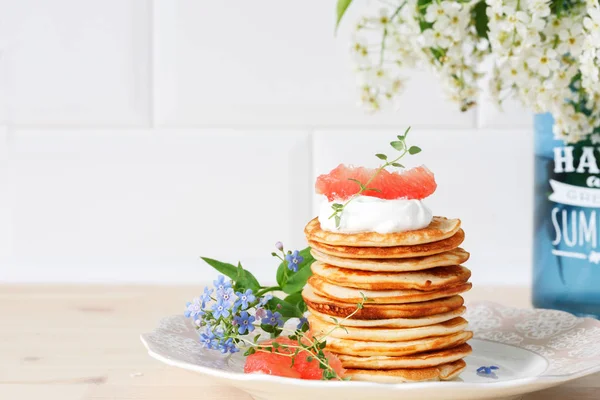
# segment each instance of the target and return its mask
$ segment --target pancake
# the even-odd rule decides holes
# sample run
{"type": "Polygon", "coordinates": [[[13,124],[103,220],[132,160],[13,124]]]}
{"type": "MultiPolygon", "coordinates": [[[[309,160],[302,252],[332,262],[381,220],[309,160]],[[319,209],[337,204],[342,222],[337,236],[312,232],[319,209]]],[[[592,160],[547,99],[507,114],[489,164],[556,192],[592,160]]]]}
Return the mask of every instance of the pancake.
{"type": "Polygon", "coordinates": [[[364,300],[362,294],[368,298],[367,303],[374,304],[401,304],[427,301],[456,295],[471,290],[472,284],[468,282],[442,288],[436,291],[402,290],[384,290],[380,291],[368,290],[363,290],[334,285],[313,274],[308,280],[308,285],[312,287],[317,294],[346,303],[358,303],[364,300]]]}
{"type": "MultiPolygon", "coordinates": [[[[395,318],[372,320],[364,320],[352,318],[350,319],[338,319],[341,324],[346,327],[380,328],[409,328],[432,325],[448,321],[454,318],[459,317],[465,313],[466,309],[464,306],[445,313],[419,318],[395,318]]],[[[332,316],[322,313],[308,306],[308,310],[314,317],[326,322],[332,322],[331,318],[332,316]]]]}
{"type": "Polygon", "coordinates": [[[311,332],[315,335],[322,336],[331,331],[328,337],[362,341],[388,342],[407,341],[418,339],[440,336],[446,336],[464,331],[468,325],[467,321],[460,317],[438,324],[420,327],[396,329],[392,328],[375,328],[346,327],[336,329],[336,325],[332,321],[328,322],[323,321],[313,316],[309,316],[308,319],[311,332]]]}
{"type": "Polygon", "coordinates": [[[338,355],[343,367],[348,369],[349,368],[367,369],[378,370],[414,368],[428,368],[457,361],[467,356],[472,353],[472,347],[467,343],[448,349],[417,354],[408,356],[398,357],[377,356],[363,357],[344,355],[338,355]]]}
{"type": "Polygon", "coordinates": [[[469,259],[470,254],[460,247],[446,252],[422,257],[394,259],[355,259],[338,257],[321,252],[313,248],[311,253],[315,259],[324,263],[346,269],[380,272],[399,272],[424,270],[436,267],[446,266],[459,265],[465,262],[469,259]]]}
{"type": "Polygon", "coordinates": [[[453,266],[432,268],[424,271],[418,271],[394,273],[390,272],[374,272],[346,269],[333,266],[317,261],[312,264],[311,268],[313,273],[328,282],[338,286],[369,290],[382,290],[413,289],[425,291],[433,291],[468,281],[471,275],[470,270],[462,266],[453,266]]]}
{"type": "Polygon", "coordinates": [[[360,259],[364,258],[371,259],[409,258],[425,256],[442,253],[457,248],[464,240],[464,231],[460,228],[457,233],[450,237],[439,241],[423,244],[408,246],[378,247],[366,247],[334,246],[308,239],[309,246],[320,252],[339,257],[360,259]]]}
{"type": "Polygon", "coordinates": [[[307,224],[304,231],[307,238],[310,240],[337,246],[374,247],[411,246],[439,241],[453,236],[460,228],[461,222],[457,219],[451,219],[435,216],[427,227],[421,229],[387,234],[374,232],[349,233],[341,233],[322,230],[318,218],[315,218],[307,224]]]}
{"type": "Polygon", "coordinates": [[[419,369],[403,369],[381,370],[357,369],[347,369],[345,376],[350,378],[354,381],[366,381],[382,383],[402,383],[406,382],[441,381],[451,380],[457,377],[466,367],[466,364],[462,359],[454,362],[435,367],[419,369]]]}
{"type": "Polygon", "coordinates": [[[449,335],[398,342],[386,342],[366,341],[350,340],[331,337],[327,337],[327,342],[326,349],[334,353],[357,356],[402,356],[455,347],[464,343],[473,337],[473,333],[469,331],[463,331],[449,335]]]}
{"type": "MultiPolygon", "coordinates": [[[[458,295],[446,298],[418,303],[401,304],[391,305],[378,305],[366,303],[363,306],[353,317],[360,320],[374,320],[396,318],[419,318],[436,315],[449,312],[461,308],[464,304],[464,299],[458,295]]],[[[327,315],[344,318],[357,310],[357,303],[349,303],[327,298],[316,293],[308,284],[302,291],[302,296],[307,305],[312,309],[327,315]]]]}

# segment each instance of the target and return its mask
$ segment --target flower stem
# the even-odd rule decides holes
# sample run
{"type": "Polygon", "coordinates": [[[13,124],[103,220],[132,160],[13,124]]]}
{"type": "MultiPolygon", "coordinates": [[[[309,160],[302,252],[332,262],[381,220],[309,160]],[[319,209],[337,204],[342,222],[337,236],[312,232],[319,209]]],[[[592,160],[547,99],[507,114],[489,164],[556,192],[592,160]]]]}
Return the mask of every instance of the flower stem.
{"type": "Polygon", "coordinates": [[[270,286],[272,287],[267,287],[263,288],[254,295],[258,297],[272,291],[277,291],[281,290],[281,287],[277,286],[270,286]]]}

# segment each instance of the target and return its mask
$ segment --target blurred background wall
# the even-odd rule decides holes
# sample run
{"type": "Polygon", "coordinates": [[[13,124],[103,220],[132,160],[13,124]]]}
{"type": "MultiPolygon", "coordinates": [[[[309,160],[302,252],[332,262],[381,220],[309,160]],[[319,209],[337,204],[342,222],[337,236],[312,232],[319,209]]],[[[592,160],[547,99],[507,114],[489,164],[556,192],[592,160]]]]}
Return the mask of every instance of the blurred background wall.
{"type": "Polygon", "coordinates": [[[354,2],[336,37],[334,33],[334,1],[216,0],[0,0],[0,282],[77,282],[194,283],[212,277],[213,272],[198,259],[200,255],[237,263],[239,259],[262,279],[272,279],[277,264],[269,255],[278,239],[289,248],[304,248],[303,226],[315,213],[318,201],[313,193],[314,178],[343,162],[376,166],[375,153],[386,149],[391,138],[412,124],[412,142],[424,149],[410,164],[426,163],[435,173],[440,188],[428,202],[435,214],[461,218],[468,237],[463,246],[473,254],[469,263],[475,284],[525,284],[530,283],[532,162],[531,115],[510,104],[502,114],[483,95],[478,109],[463,114],[445,99],[433,75],[423,71],[408,72],[412,79],[397,109],[369,116],[358,107],[349,46],[353,23],[361,13],[378,8],[377,1],[354,2]]]}

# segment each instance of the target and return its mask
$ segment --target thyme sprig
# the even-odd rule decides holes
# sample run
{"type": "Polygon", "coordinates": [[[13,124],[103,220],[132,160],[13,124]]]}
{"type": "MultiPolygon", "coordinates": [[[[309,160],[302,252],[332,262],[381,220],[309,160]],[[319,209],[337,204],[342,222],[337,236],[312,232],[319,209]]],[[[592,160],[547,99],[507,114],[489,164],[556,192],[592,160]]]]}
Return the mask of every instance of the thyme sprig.
{"type": "Polygon", "coordinates": [[[406,154],[415,155],[422,151],[418,146],[408,146],[406,139],[411,127],[409,126],[406,130],[403,135],[397,135],[397,140],[390,142],[391,147],[400,153],[397,157],[392,158],[385,154],[379,153],[374,155],[379,159],[385,161],[375,172],[364,184],[358,180],[353,178],[349,178],[347,179],[358,184],[361,189],[344,203],[334,203],[331,205],[333,212],[328,219],[335,218],[336,229],[340,227],[342,214],[346,206],[363,193],[369,191],[381,192],[381,190],[377,188],[370,188],[369,186],[373,181],[381,172],[383,170],[388,167],[404,168],[404,166],[397,161],[401,160],[406,154]]]}
{"type": "Polygon", "coordinates": [[[367,297],[361,292],[362,301],[358,303],[356,309],[351,313],[340,321],[334,317],[330,317],[334,324],[332,328],[322,336],[312,336],[306,335],[306,325],[300,329],[296,329],[288,338],[297,342],[294,346],[275,342],[266,345],[258,343],[261,334],[255,336],[252,341],[240,337],[249,347],[245,354],[247,356],[259,352],[276,353],[291,359],[291,366],[292,368],[298,355],[302,353],[307,353],[307,361],[310,362],[316,360],[323,371],[323,380],[348,380],[348,378],[342,378],[338,374],[332,367],[324,351],[326,347],[328,337],[334,332],[339,329],[348,330],[341,324],[345,321],[351,318],[363,308],[366,301],[368,301],[367,297]]]}

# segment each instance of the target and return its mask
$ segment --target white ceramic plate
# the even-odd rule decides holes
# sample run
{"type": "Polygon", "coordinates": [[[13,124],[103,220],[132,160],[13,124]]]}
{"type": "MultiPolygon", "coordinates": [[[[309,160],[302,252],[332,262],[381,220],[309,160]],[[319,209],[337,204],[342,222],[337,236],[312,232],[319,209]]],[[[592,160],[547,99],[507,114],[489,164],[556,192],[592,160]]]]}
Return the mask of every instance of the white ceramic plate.
{"type": "Polygon", "coordinates": [[[473,354],[466,359],[467,368],[456,381],[397,384],[382,384],[366,382],[312,381],[243,373],[244,357],[238,353],[232,356],[224,356],[217,351],[203,349],[198,340],[196,331],[186,318],[179,316],[164,318],[153,332],[141,335],[141,339],[151,356],[167,364],[203,374],[245,391],[258,400],[323,398],[353,400],[377,399],[381,400],[394,399],[412,400],[434,398],[442,398],[446,400],[470,399],[517,398],[523,394],[547,388],[600,371],[600,321],[579,318],[562,311],[521,309],[511,308],[492,303],[474,303],[469,305],[466,317],[476,337],[469,342],[473,347],[473,354]],[[500,366],[493,377],[478,375],[476,371],[480,366],[500,366]]]}

